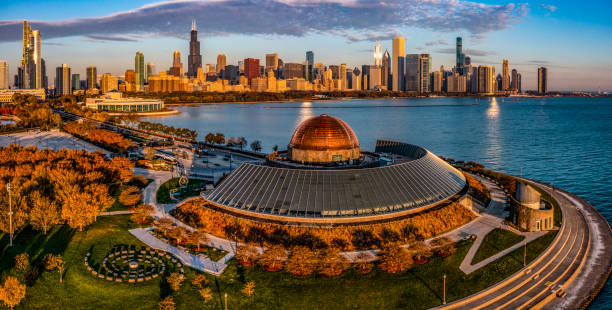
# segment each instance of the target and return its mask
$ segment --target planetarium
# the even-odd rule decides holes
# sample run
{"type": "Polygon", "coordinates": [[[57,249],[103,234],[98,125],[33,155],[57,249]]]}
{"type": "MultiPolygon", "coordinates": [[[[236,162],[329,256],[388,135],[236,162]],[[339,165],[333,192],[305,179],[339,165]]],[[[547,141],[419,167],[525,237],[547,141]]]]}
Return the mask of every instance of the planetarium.
{"type": "Polygon", "coordinates": [[[414,214],[435,208],[439,208],[462,199],[466,196],[468,188],[466,180],[462,173],[425,148],[405,143],[383,140],[377,140],[374,152],[368,152],[361,149],[357,137],[348,124],[339,118],[323,114],[306,120],[297,127],[285,151],[277,152],[258,162],[242,163],[223,180],[214,190],[204,197],[210,207],[239,216],[257,220],[301,224],[356,224],[405,218],[414,214]]]}

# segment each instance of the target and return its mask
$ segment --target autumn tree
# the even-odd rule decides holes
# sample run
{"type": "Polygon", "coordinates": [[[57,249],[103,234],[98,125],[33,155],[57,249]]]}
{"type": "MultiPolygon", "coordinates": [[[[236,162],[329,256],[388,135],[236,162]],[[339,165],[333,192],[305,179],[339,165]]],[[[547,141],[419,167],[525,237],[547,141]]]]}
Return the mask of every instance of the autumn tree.
{"type": "Polygon", "coordinates": [[[143,151],[143,153],[145,157],[145,159],[150,160],[152,160],[157,152],[157,150],[151,147],[145,147],[143,151]]]}
{"type": "Polygon", "coordinates": [[[172,290],[176,292],[177,291],[179,290],[184,278],[185,277],[180,274],[175,272],[166,277],[166,280],[170,286],[172,290]]]}
{"type": "Polygon", "coordinates": [[[279,245],[273,245],[266,249],[260,257],[258,262],[265,270],[272,271],[277,271],[281,270],[286,259],[287,255],[286,251],[284,247],[279,245]]]}
{"type": "Polygon", "coordinates": [[[208,287],[204,288],[203,288],[198,291],[200,295],[204,300],[206,302],[207,302],[213,299],[213,294],[212,290],[208,287]]]}
{"type": "Polygon", "coordinates": [[[158,230],[162,232],[162,234],[166,236],[174,224],[172,220],[164,217],[157,220],[153,223],[154,227],[158,230]]]}
{"type": "Polygon", "coordinates": [[[169,237],[176,240],[176,243],[177,245],[182,243],[185,239],[186,235],[186,229],[182,227],[178,226],[180,227],[175,227],[169,230],[168,233],[168,237],[169,237]]]}
{"type": "Polygon", "coordinates": [[[158,306],[159,308],[159,310],[174,310],[176,306],[172,296],[167,296],[159,302],[158,306]]]}
{"type": "Polygon", "coordinates": [[[341,254],[339,250],[334,248],[329,248],[322,251],[320,255],[319,269],[319,273],[331,277],[338,276],[351,265],[348,260],[345,256],[341,254]]]}
{"type": "Polygon", "coordinates": [[[15,256],[15,267],[20,271],[25,271],[30,267],[30,263],[29,256],[27,253],[22,253],[15,256]]]}
{"type": "Polygon", "coordinates": [[[52,270],[57,269],[60,277],[59,278],[59,283],[63,283],[63,273],[65,269],[65,263],[63,258],[60,254],[54,255],[50,253],[49,253],[44,256],[43,261],[46,270],[52,270]]]}
{"type": "Polygon", "coordinates": [[[206,135],[204,141],[207,143],[211,144],[215,142],[215,134],[214,134],[210,132],[207,134],[206,135]]]}
{"type": "Polygon", "coordinates": [[[307,247],[303,246],[296,246],[291,249],[291,254],[287,260],[285,268],[289,272],[295,275],[304,276],[312,274],[316,269],[318,265],[318,258],[316,254],[311,250],[307,247]]]}
{"type": "Polygon", "coordinates": [[[259,256],[259,252],[255,246],[247,244],[243,245],[236,246],[236,253],[235,258],[241,265],[249,267],[253,265],[259,256]]]}
{"type": "Polygon", "coordinates": [[[85,187],[83,191],[74,193],[70,196],[66,198],[62,207],[61,217],[73,228],[78,228],[81,232],[84,227],[94,222],[99,214],[111,206],[112,199],[108,194],[108,189],[106,185],[100,184],[90,184],[85,187]]]}
{"type": "Polygon", "coordinates": [[[126,206],[133,206],[140,202],[142,200],[142,196],[141,192],[139,188],[135,186],[127,186],[120,194],[118,199],[120,203],[126,206]]]}
{"type": "Polygon", "coordinates": [[[151,215],[154,211],[154,207],[150,205],[144,204],[142,204],[138,206],[130,209],[134,213],[132,213],[131,217],[130,217],[132,221],[139,224],[143,224],[147,223],[152,219],[151,215]]]}
{"type": "Polygon", "coordinates": [[[29,221],[34,229],[42,231],[45,236],[49,229],[54,225],[61,223],[60,211],[57,202],[42,194],[38,191],[34,191],[30,194],[29,198],[31,209],[29,213],[29,221]]]}
{"type": "Polygon", "coordinates": [[[363,274],[367,274],[371,272],[373,268],[372,262],[370,261],[374,258],[367,254],[362,252],[362,253],[357,254],[353,259],[354,264],[355,262],[355,269],[358,273],[363,274]]]}
{"type": "Polygon", "coordinates": [[[198,230],[196,230],[191,232],[187,232],[184,239],[185,239],[185,244],[193,246],[199,249],[201,244],[206,242],[207,240],[207,236],[205,232],[198,230]]]}
{"type": "MultiPolygon", "coordinates": [[[[17,231],[27,223],[29,208],[26,199],[27,197],[26,188],[24,184],[27,180],[20,178],[11,182],[11,188],[10,197],[13,211],[12,222],[13,233],[17,231]]],[[[9,194],[7,190],[7,185],[0,180],[0,214],[4,215],[0,217],[0,230],[7,233],[10,233],[10,226],[9,217],[7,215],[9,211],[9,194]]]]}
{"type": "Polygon", "coordinates": [[[248,296],[252,296],[254,294],[255,290],[255,285],[254,281],[249,281],[247,282],[246,282],[242,290],[240,291],[244,294],[248,296]]]}
{"type": "Polygon", "coordinates": [[[390,273],[395,273],[399,272],[404,271],[410,268],[413,263],[412,258],[408,251],[402,247],[398,246],[390,246],[382,249],[379,254],[380,262],[379,266],[381,269],[390,273]]]}
{"type": "Polygon", "coordinates": [[[112,167],[117,171],[118,177],[121,183],[127,182],[134,177],[133,171],[134,164],[131,160],[125,157],[121,156],[117,156],[113,158],[111,163],[112,167]]]}
{"type": "Polygon", "coordinates": [[[433,253],[437,256],[443,258],[450,256],[456,252],[456,249],[451,239],[447,237],[443,237],[435,239],[429,244],[433,247],[433,253]]]}
{"type": "Polygon", "coordinates": [[[203,274],[197,274],[192,281],[191,284],[196,287],[201,288],[205,287],[208,283],[208,281],[205,275],[203,274]]]}
{"type": "Polygon", "coordinates": [[[417,264],[425,264],[433,254],[430,247],[427,246],[424,242],[420,241],[416,241],[416,242],[411,243],[408,248],[408,251],[412,253],[414,263],[417,264]]]}
{"type": "Polygon", "coordinates": [[[5,281],[3,285],[0,289],[0,300],[2,300],[6,306],[12,309],[19,304],[21,300],[25,297],[26,291],[26,285],[20,283],[18,279],[12,276],[8,276],[5,281]]]}

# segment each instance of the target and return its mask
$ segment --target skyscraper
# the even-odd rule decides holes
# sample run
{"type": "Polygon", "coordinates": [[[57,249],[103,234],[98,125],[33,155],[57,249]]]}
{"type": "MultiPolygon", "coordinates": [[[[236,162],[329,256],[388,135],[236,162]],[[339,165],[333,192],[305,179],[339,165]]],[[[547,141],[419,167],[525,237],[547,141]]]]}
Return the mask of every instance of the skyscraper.
{"type": "Polygon", "coordinates": [[[539,67],[541,68],[538,68],[538,93],[541,95],[545,95],[547,92],[547,68],[543,67],[539,67]]]}
{"type": "Polygon", "coordinates": [[[502,70],[502,82],[501,89],[502,91],[506,91],[510,90],[510,76],[509,63],[507,59],[503,59],[502,70]]]}
{"type": "Polygon", "coordinates": [[[80,74],[72,74],[72,89],[75,90],[80,90],[80,74]]]}
{"type": "Polygon", "coordinates": [[[495,70],[493,66],[487,65],[478,65],[477,77],[478,93],[487,94],[494,94],[495,90],[495,70]]]}
{"type": "Polygon", "coordinates": [[[341,64],[339,68],[338,76],[339,82],[339,86],[340,90],[344,90],[347,89],[348,86],[346,74],[346,64],[341,64]]]}
{"type": "Polygon", "coordinates": [[[179,77],[182,76],[183,72],[183,66],[181,62],[181,58],[180,53],[177,49],[173,53],[173,62],[172,66],[169,71],[168,74],[179,77]]]}
{"type": "Polygon", "coordinates": [[[43,86],[42,64],[41,53],[41,39],[39,30],[33,30],[29,41],[30,47],[30,60],[29,62],[30,66],[29,70],[30,82],[30,88],[42,88],[43,86]]]}
{"type": "Polygon", "coordinates": [[[90,89],[97,88],[97,68],[94,66],[90,66],[86,68],[86,81],[87,89],[90,89]]]}
{"type": "Polygon", "coordinates": [[[468,66],[471,65],[471,57],[469,56],[465,56],[464,59],[464,66],[468,66]]]}
{"type": "Polygon", "coordinates": [[[226,58],[225,54],[219,54],[217,57],[216,72],[220,74],[222,69],[223,71],[226,66],[226,58]]]}
{"type": "Polygon", "coordinates": [[[0,61],[0,89],[8,89],[9,87],[9,69],[7,61],[0,61]]]}
{"type": "Polygon", "coordinates": [[[313,82],[314,78],[314,53],[311,51],[307,51],[306,54],[306,79],[311,82],[313,82]]]}
{"type": "Polygon", "coordinates": [[[69,95],[72,93],[71,76],[71,68],[65,64],[62,64],[62,66],[56,68],[55,91],[56,95],[69,95]]]}
{"type": "Polygon", "coordinates": [[[392,84],[392,90],[396,91],[400,91],[404,90],[404,83],[405,85],[404,76],[404,68],[405,46],[405,39],[402,37],[395,37],[393,40],[393,48],[392,77],[393,75],[392,84]]]}
{"type": "Polygon", "coordinates": [[[266,73],[270,71],[276,71],[278,68],[278,54],[276,53],[272,54],[266,54],[266,60],[265,71],[266,73]]]}
{"type": "Polygon", "coordinates": [[[19,75],[17,88],[21,88],[26,89],[31,88],[30,79],[30,61],[31,53],[30,42],[32,30],[25,19],[23,22],[22,43],[23,51],[22,49],[21,71],[17,74],[19,75]]]}
{"type": "Polygon", "coordinates": [[[383,55],[382,52],[382,48],[380,44],[376,44],[374,48],[374,65],[379,67],[382,66],[382,59],[383,55]]]}
{"type": "Polygon", "coordinates": [[[387,87],[388,90],[389,88],[390,74],[391,65],[391,61],[390,56],[387,50],[386,49],[382,57],[381,76],[381,81],[382,85],[387,87]]]}
{"type": "Polygon", "coordinates": [[[197,39],[197,33],[196,22],[194,19],[192,22],[191,34],[191,38],[190,42],[189,47],[190,52],[188,58],[188,76],[193,78],[197,77],[198,68],[202,68],[202,57],[200,53],[200,43],[197,39]]]}
{"type": "Polygon", "coordinates": [[[259,59],[247,58],[244,61],[244,71],[245,77],[250,80],[249,81],[253,78],[259,77],[259,59]]]}
{"type": "Polygon", "coordinates": [[[457,37],[456,40],[456,66],[458,69],[463,67],[464,65],[464,55],[462,51],[462,37],[457,37]]]}
{"type": "Polygon", "coordinates": [[[110,91],[114,90],[118,90],[118,78],[109,73],[102,74],[102,78],[100,84],[100,89],[102,93],[107,93],[110,91]]]}
{"type": "Polygon", "coordinates": [[[156,75],[156,70],[155,63],[151,62],[147,62],[145,66],[145,81],[148,82],[148,78],[151,76],[156,75]]]}
{"type": "Polygon", "coordinates": [[[144,57],[143,53],[139,51],[139,52],[136,53],[135,58],[135,70],[134,68],[135,76],[135,91],[139,92],[144,91],[145,72],[144,61],[144,57]]]}
{"type": "Polygon", "coordinates": [[[409,54],[405,56],[405,88],[406,91],[417,92],[419,91],[419,71],[420,73],[419,66],[419,61],[420,57],[419,54],[409,54]]]}
{"type": "Polygon", "coordinates": [[[518,72],[516,69],[512,69],[511,74],[511,79],[510,90],[516,92],[518,91],[518,72]]]}
{"type": "Polygon", "coordinates": [[[429,54],[421,54],[419,57],[419,94],[429,93],[431,90],[430,79],[432,63],[432,60],[429,54]]]}

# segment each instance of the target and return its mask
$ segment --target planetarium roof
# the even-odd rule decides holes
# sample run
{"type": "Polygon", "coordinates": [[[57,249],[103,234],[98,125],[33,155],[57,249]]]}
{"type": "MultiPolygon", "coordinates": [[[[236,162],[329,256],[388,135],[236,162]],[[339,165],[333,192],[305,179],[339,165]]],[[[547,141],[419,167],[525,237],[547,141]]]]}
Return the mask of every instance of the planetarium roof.
{"type": "Polygon", "coordinates": [[[359,143],[355,134],[349,125],[339,118],[324,114],[308,119],[303,122],[298,126],[293,135],[288,147],[304,150],[326,150],[349,149],[359,147],[359,143]]]}
{"type": "Polygon", "coordinates": [[[418,158],[393,165],[371,168],[335,170],[297,169],[272,167],[262,164],[243,163],[207,197],[208,201],[230,210],[234,210],[253,215],[262,214],[269,216],[280,216],[298,218],[330,218],[364,216],[390,213],[402,211],[418,210],[444,200],[462,191],[467,184],[461,172],[455,169],[435,155],[423,148],[406,144],[412,155],[418,154],[418,158]]]}

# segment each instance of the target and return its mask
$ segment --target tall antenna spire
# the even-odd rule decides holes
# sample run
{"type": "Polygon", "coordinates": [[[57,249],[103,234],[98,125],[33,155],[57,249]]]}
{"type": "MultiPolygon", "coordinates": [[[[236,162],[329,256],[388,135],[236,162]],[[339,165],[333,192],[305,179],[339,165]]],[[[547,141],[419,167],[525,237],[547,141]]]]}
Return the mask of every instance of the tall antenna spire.
{"type": "Polygon", "coordinates": [[[198,30],[196,28],[196,22],[194,18],[192,21],[192,26],[191,30],[194,31],[198,30]]]}

